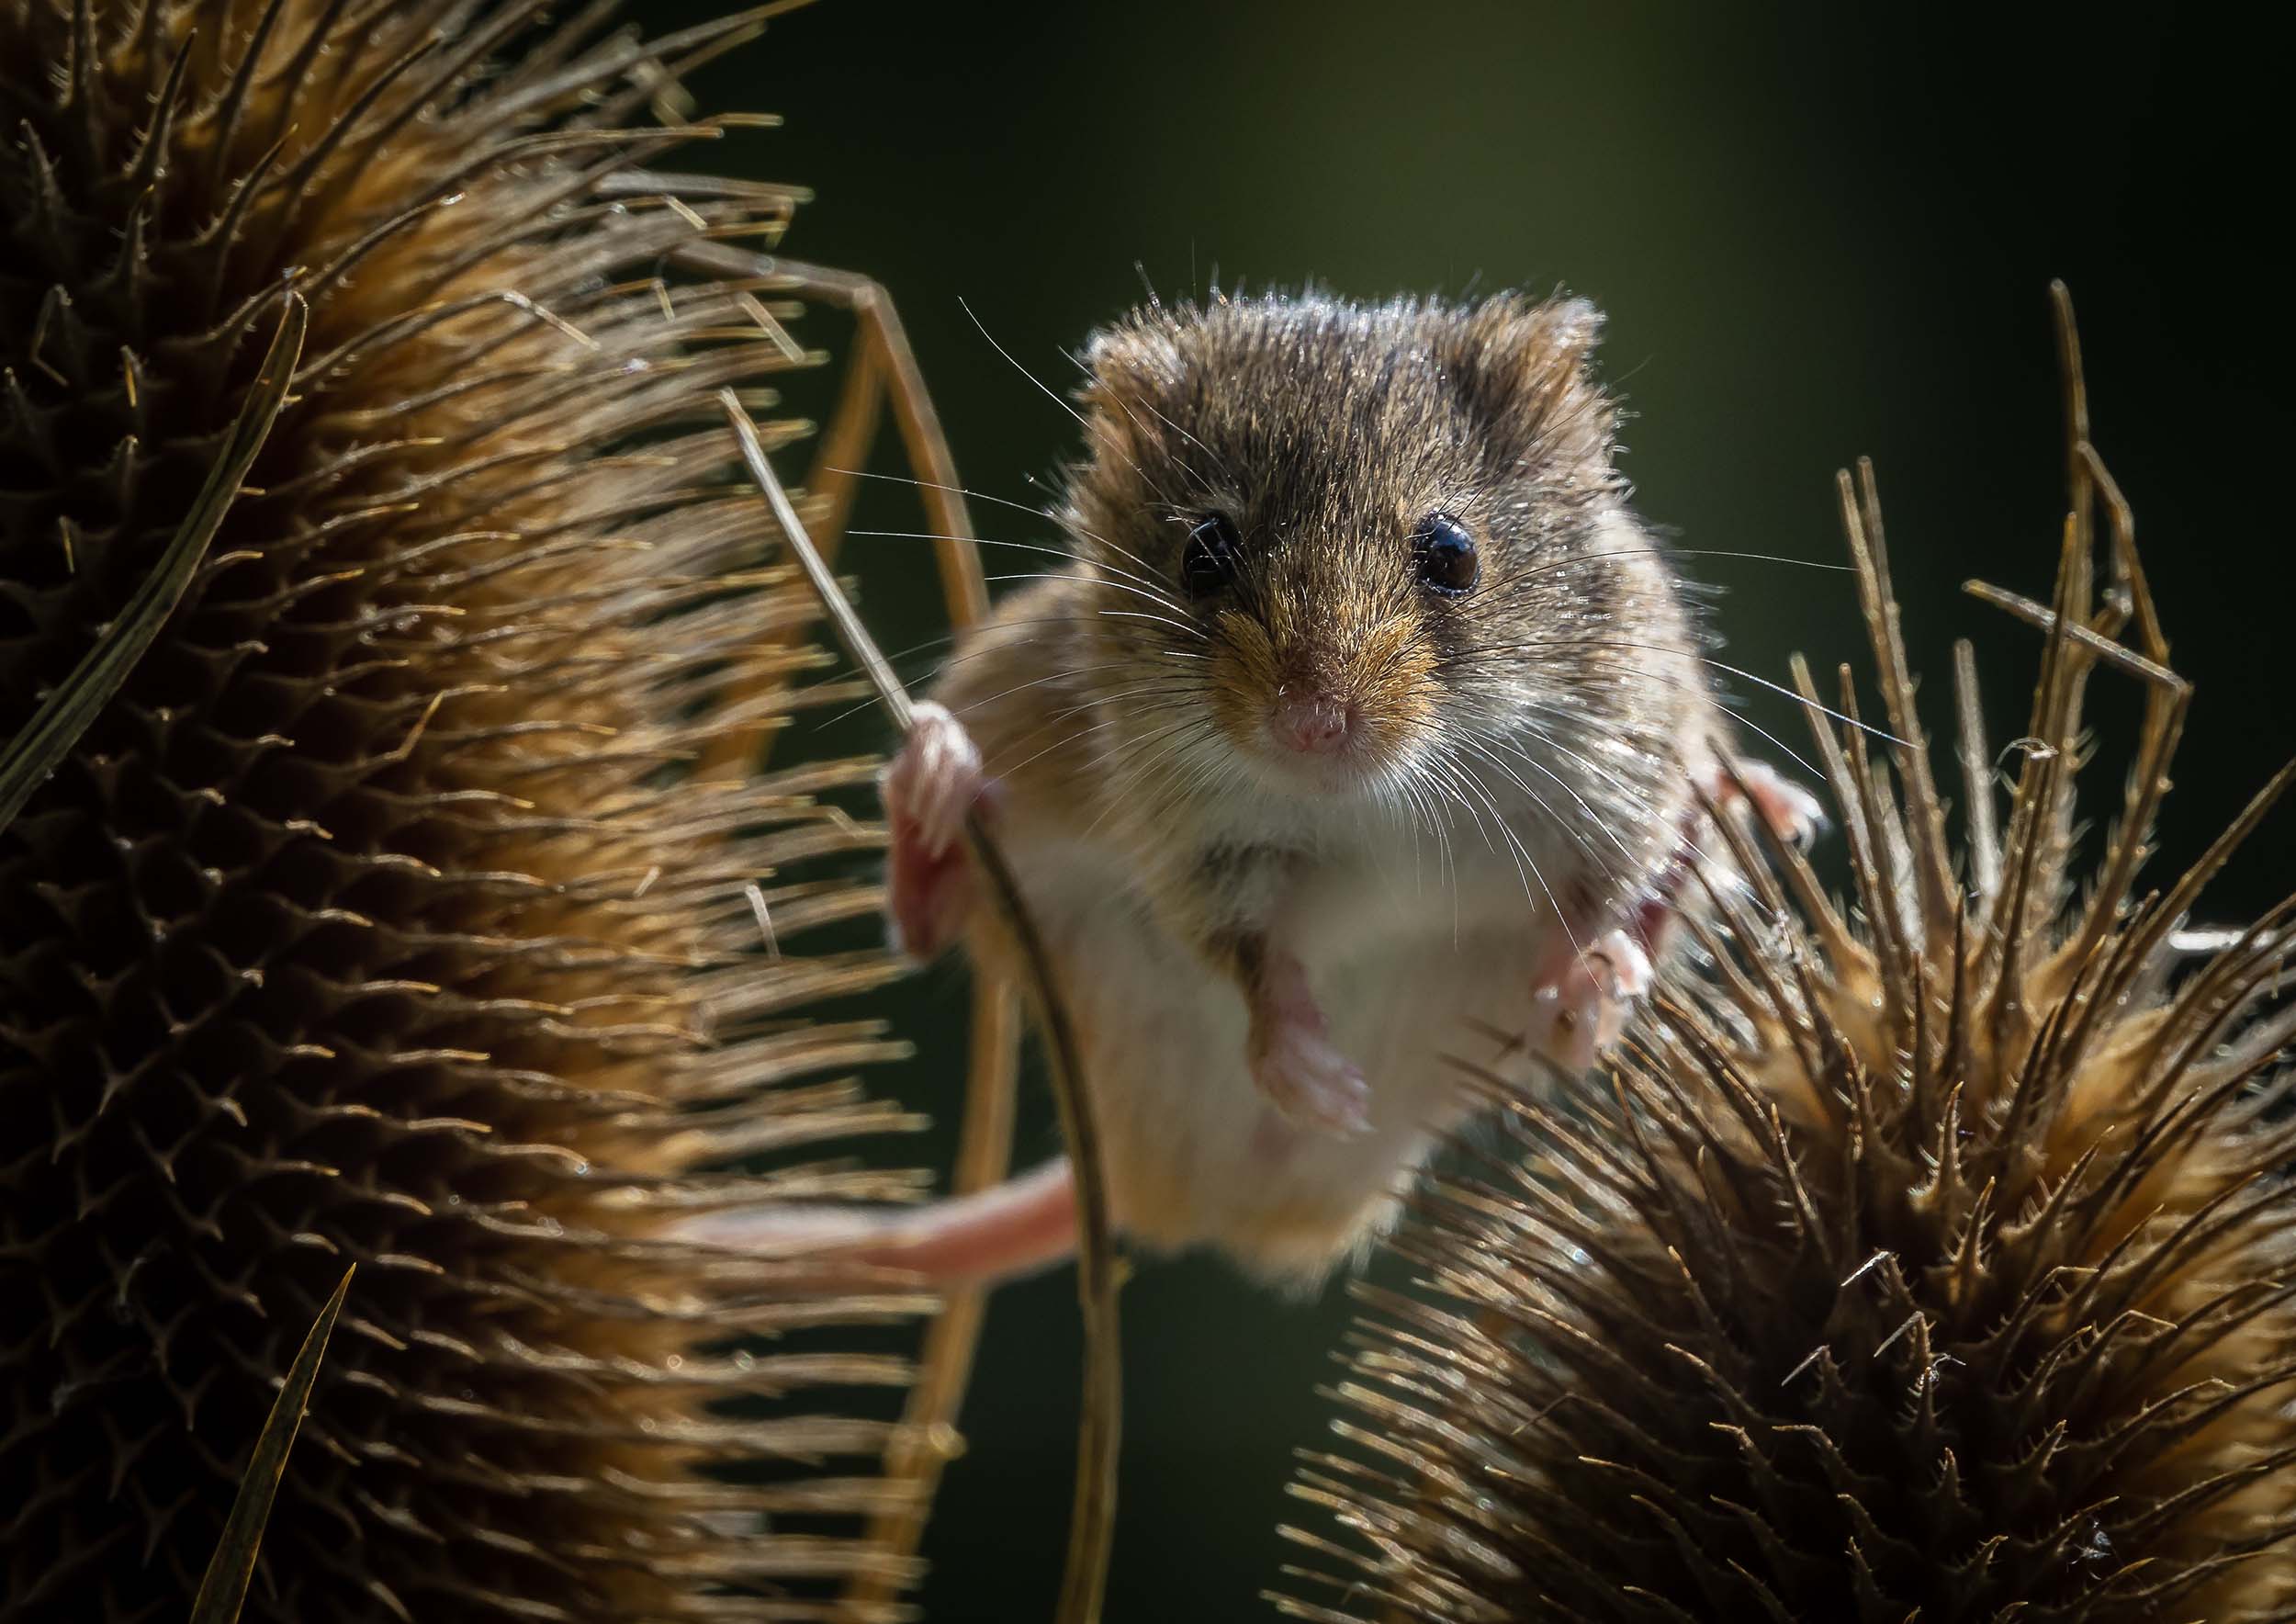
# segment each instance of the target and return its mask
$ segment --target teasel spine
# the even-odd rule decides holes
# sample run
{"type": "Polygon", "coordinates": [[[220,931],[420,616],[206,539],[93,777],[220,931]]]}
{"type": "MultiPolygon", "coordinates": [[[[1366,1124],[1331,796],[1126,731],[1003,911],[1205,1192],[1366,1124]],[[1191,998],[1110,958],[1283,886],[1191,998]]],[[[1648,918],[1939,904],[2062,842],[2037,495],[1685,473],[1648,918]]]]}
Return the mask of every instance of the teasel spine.
{"type": "Polygon", "coordinates": [[[535,4],[0,4],[1,187],[20,227],[0,276],[1,723],[19,725],[139,581],[227,431],[286,297],[309,302],[310,334],[290,399],[181,607],[124,689],[0,840],[0,1095],[34,1133],[0,1156],[0,1272],[34,1312],[0,1362],[0,1618],[148,1618],[187,1600],[280,1371],[347,1262],[358,1270],[273,1514],[249,1618],[664,1619],[827,1616],[835,1584],[889,1566],[860,1527],[912,1495],[871,1466],[899,1429],[802,1405],[805,1393],[906,1380],[903,1360],[842,1350],[820,1332],[924,1306],[904,1285],[824,1296],[802,1261],[737,1260],[660,1239],[668,1219],[712,1203],[910,1194],[914,1176],[794,1156],[910,1121],[845,1077],[903,1052],[868,1018],[806,1024],[806,1009],[895,975],[882,953],[809,950],[812,931],[874,914],[874,892],[845,875],[875,835],[827,803],[874,766],[838,760],[712,783],[689,773],[720,736],[782,727],[805,705],[846,695],[804,641],[815,612],[732,468],[714,399],[816,362],[790,334],[775,273],[676,283],[661,267],[695,245],[777,239],[796,192],[639,169],[744,120],[625,129],[647,107],[682,118],[674,75],[751,33],[778,6],[643,42],[589,7],[553,28],[535,4]],[[763,1393],[787,1413],[737,1416],[718,1401],[763,1393]],[[778,1172],[712,1173],[764,1156],[778,1172]]]}

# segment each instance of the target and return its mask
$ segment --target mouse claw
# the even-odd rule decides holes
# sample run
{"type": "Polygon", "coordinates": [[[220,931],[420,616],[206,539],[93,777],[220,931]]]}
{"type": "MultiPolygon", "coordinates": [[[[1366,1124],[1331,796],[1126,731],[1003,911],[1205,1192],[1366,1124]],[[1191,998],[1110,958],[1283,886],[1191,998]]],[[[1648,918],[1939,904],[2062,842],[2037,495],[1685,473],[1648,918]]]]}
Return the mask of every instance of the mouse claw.
{"type": "Polygon", "coordinates": [[[912,725],[902,749],[879,778],[891,831],[887,908],[894,949],[919,960],[932,958],[955,939],[973,903],[974,884],[961,838],[966,818],[984,796],[987,788],[979,750],[963,726],[944,706],[929,702],[915,705],[912,725]]]}
{"type": "Polygon", "coordinates": [[[1590,1069],[1620,1035],[1633,1003],[1649,990],[1655,972],[1644,944],[1624,930],[1613,930],[1571,955],[1559,972],[1533,987],[1533,1014],[1525,1037],[1530,1048],[1564,1070],[1576,1073],[1590,1069]]]}

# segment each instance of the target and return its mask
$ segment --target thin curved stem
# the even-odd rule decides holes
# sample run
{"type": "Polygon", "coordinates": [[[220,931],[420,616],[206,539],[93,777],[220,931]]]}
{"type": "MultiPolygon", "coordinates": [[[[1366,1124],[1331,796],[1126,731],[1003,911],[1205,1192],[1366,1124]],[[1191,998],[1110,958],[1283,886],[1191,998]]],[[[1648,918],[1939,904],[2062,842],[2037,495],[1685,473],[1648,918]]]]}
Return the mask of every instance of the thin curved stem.
{"type": "MultiPolygon", "coordinates": [[[[1079,1235],[1077,1267],[1084,1334],[1083,1392],[1078,1427],[1078,1460],[1066,1569],[1055,1618],[1062,1624],[1093,1624],[1099,1617],[1113,1534],[1121,1408],[1120,1316],[1112,1229],[1097,1117],[1083,1081],[1080,1052],[1049,950],[1021,898],[1016,879],[976,811],[965,820],[965,842],[988,894],[1019,950],[1045,1042],[1054,1099],[1075,1178],[1079,1235]]],[[[870,680],[889,719],[906,735],[913,720],[910,697],[835,581],[767,457],[754,423],[730,389],[719,396],[749,475],[763,493],[841,642],[870,680]]]]}

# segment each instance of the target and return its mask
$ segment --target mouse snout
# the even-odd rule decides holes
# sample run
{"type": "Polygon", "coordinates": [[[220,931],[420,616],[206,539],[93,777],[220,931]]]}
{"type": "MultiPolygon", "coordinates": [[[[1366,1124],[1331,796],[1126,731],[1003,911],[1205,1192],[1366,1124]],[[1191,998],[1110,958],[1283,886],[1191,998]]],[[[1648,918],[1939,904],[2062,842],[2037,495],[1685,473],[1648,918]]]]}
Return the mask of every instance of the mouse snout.
{"type": "Polygon", "coordinates": [[[1355,794],[1410,761],[1433,716],[1429,656],[1417,643],[1415,624],[1390,616],[1364,626],[1347,614],[1351,605],[1322,603],[1301,608],[1292,623],[1273,626],[1241,615],[1230,617],[1210,686],[1212,709],[1229,741],[1273,789],[1322,795],[1355,794]]]}
{"type": "Polygon", "coordinates": [[[1278,692],[1269,720],[1269,730],[1276,742],[1289,750],[1309,755],[1335,755],[1346,750],[1363,720],[1357,705],[1316,683],[1289,683],[1278,692]]]}

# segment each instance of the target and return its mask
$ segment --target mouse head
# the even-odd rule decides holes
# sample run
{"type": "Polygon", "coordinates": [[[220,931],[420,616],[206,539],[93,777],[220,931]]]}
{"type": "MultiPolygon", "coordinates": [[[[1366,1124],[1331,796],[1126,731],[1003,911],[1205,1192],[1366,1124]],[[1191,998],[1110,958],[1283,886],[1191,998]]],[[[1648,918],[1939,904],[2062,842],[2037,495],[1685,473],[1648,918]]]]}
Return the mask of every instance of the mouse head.
{"type": "Polygon", "coordinates": [[[1585,301],[1502,296],[1469,304],[1269,297],[1142,310],[1092,339],[1085,356],[1089,460],[1072,473],[1066,518],[1100,586],[1093,626],[1116,656],[1163,669],[1167,701],[1185,690],[1202,726],[1168,732],[1179,746],[1242,765],[1249,780],[1278,792],[1325,795],[1407,785],[1430,759],[1494,737],[1520,744],[1525,716],[1550,735],[1598,739],[1638,725],[1637,641],[1650,649],[1685,637],[1671,581],[1630,517],[1611,459],[1614,411],[1586,367],[1600,319],[1585,301]]]}

